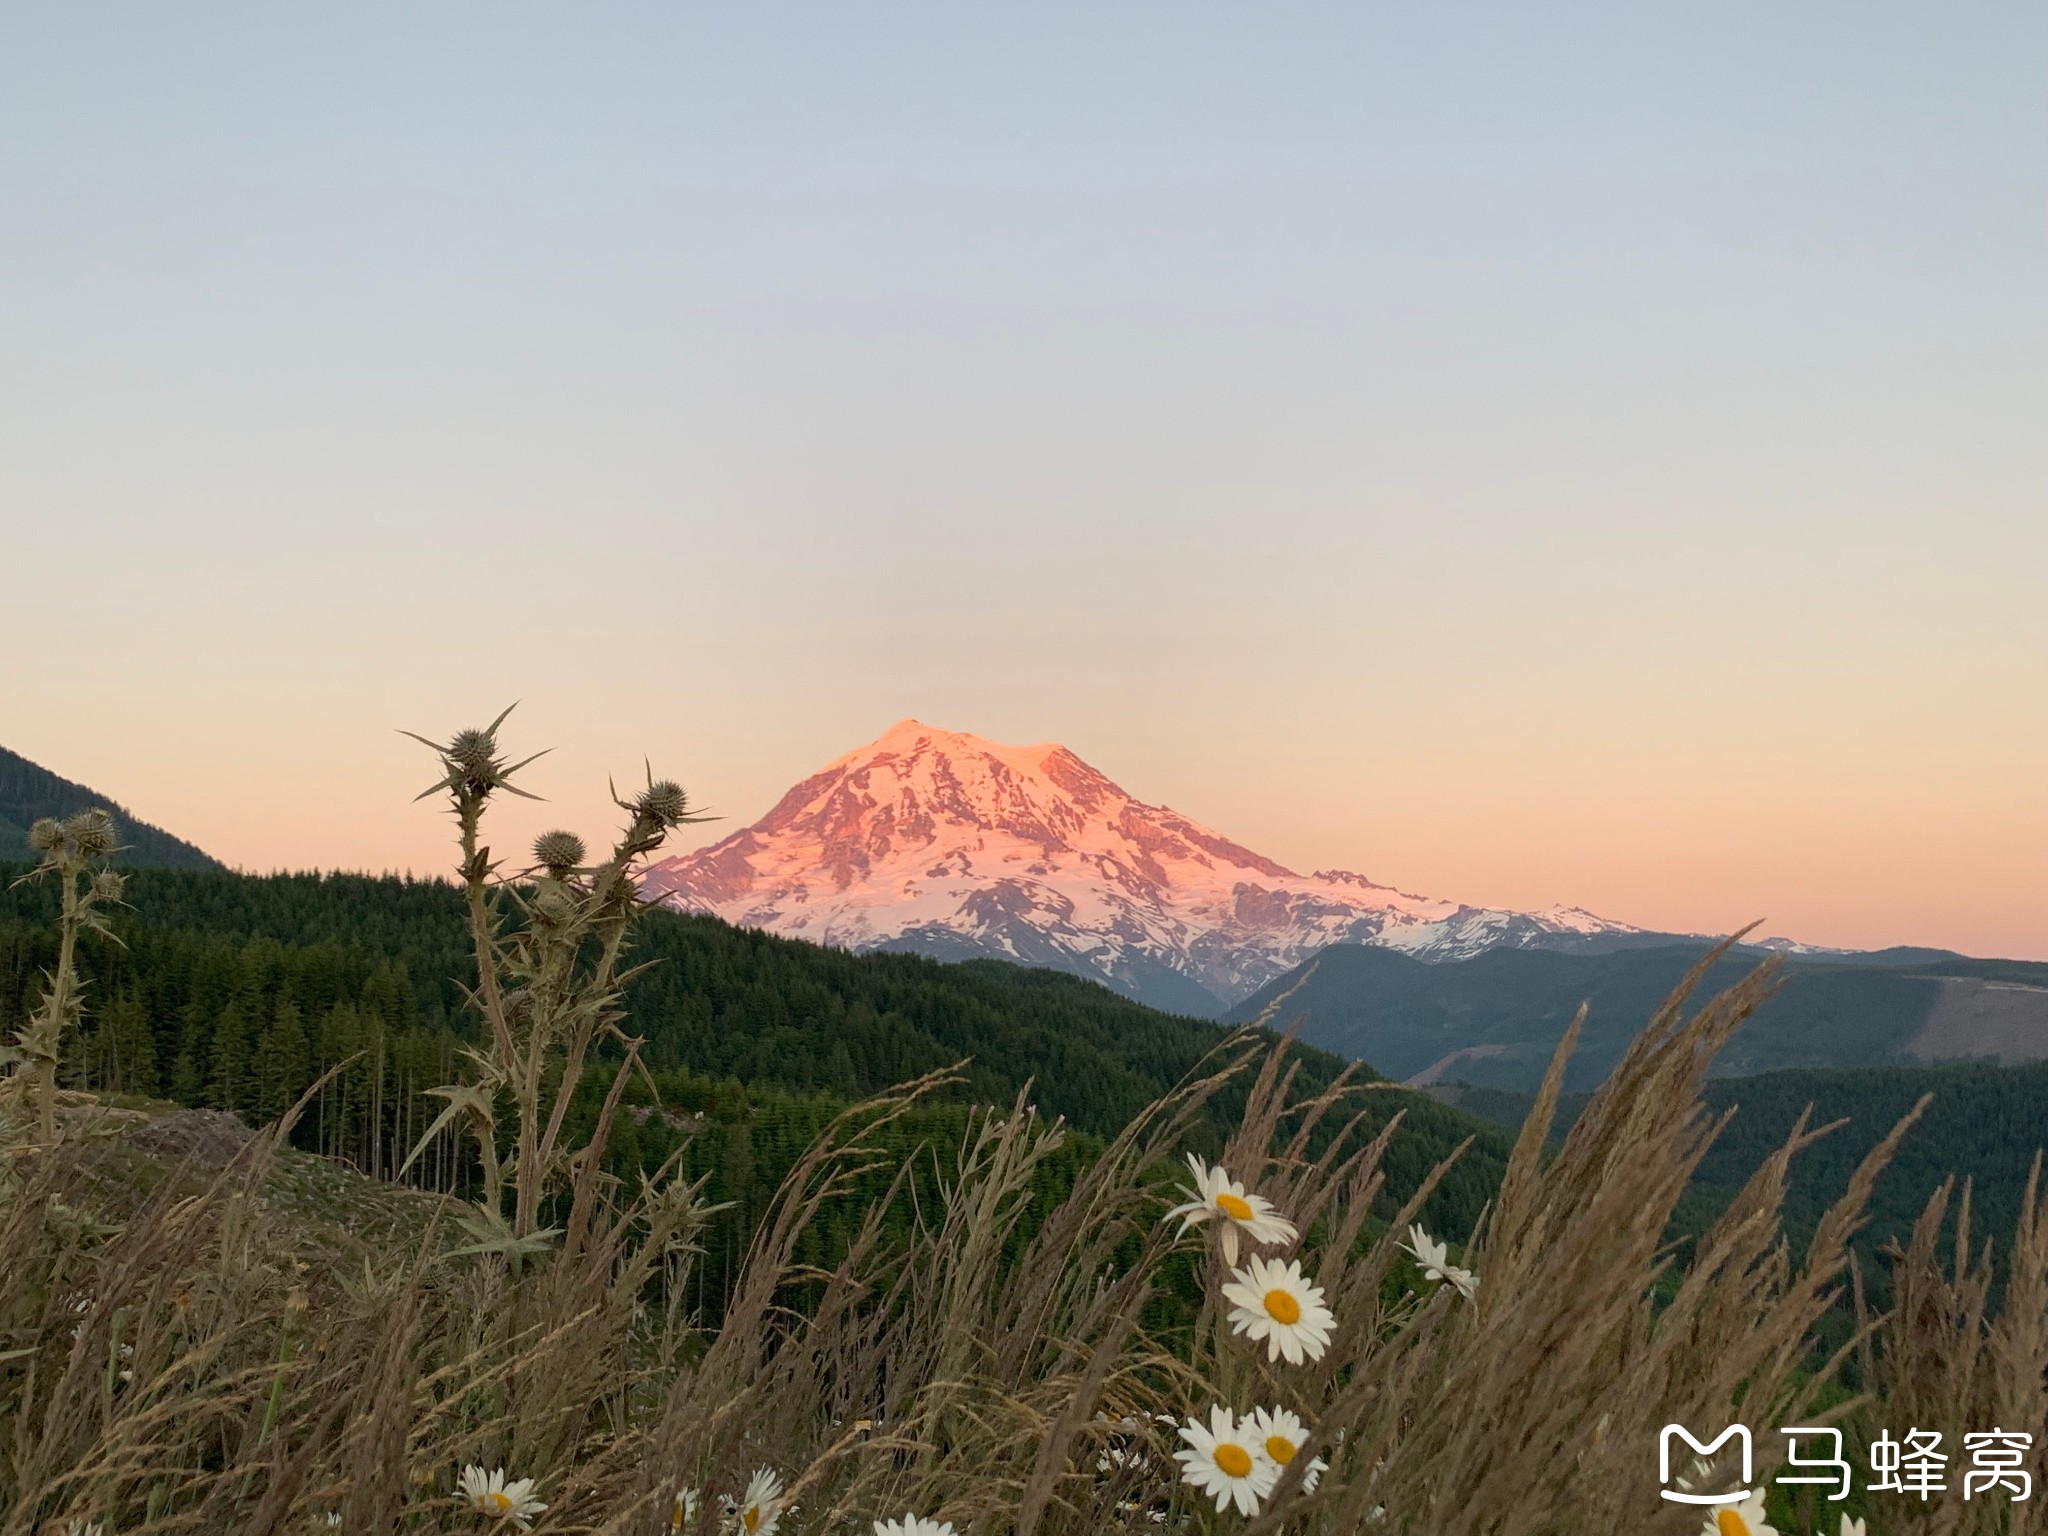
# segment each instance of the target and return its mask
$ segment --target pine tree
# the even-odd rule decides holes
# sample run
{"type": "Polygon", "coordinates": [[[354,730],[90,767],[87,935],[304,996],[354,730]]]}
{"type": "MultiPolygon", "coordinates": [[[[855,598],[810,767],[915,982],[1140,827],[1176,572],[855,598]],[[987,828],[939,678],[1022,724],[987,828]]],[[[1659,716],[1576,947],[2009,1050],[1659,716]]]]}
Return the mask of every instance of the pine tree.
{"type": "Polygon", "coordinates": [[[251,1099],[249,1026],[241,1000],[237,997],[213,1020],[207,1100],[211,1108],[234,1111],[247,1107],[251,1099]]]}
{"type": "Polygon", "coordinates": [[[276,1119],[291,1107],[310,1080],[308,1065],[309,1046],[297,1004],[288,998],[279,1005],[264,1032],[253,1070],[255,1089],[254,1110],[264,1123],[276,1119]]]}
{"type": "Polygon", "coordinates": [[[100,1047],[96,1064],[99,1085],[111,1091],[148,1095],[156,1093],[157,1081],[153,1033],[146,1008],[132,990],[123,990],[103,1012],[98,1033],[100,1047]]]}

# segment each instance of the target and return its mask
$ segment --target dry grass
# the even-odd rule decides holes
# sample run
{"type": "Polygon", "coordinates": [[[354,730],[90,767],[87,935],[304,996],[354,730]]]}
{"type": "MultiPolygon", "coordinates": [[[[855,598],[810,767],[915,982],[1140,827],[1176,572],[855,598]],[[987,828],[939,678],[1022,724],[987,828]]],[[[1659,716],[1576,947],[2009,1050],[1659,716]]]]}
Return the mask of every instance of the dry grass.
{"type": "MultiPolygon", "coordinates": [[[[1774,1211],[1803,1131],[1753,1179],[1657,1301],[1665,1222],[1710,1134],[1697,1094],[1711,1056],[1769,986],[1763,972],[1687,1016],[1683,994],[1662,1011],[1550,1160],[1541,1155],[1556,1069],[1467,1260],[1481,1275],[1475,1298],[1413,1280],[1395,1228],[1367,1240],[1386,1142],[1341,1135],[1311,1159],[1311,1122],[1341,1123],[1354,1088],[1295,1103],[1282,1054],[1240,1036],[1226,1061],[1133,1124],[1005,1262],[1034,1168],[1063,1134],[1021,1104],[978,1120],[942,1202],[893,1243],[876,1216],[829,1275],[799,1270],[795,1239],[823,1203],[875,1165],[874,1132],[937,1082],[918,1083],[846,1114],[797,1167],[757,1237],[735,1299],[715,1334],[679,1311],[701,1208],[692,1189],[659,1182],[632,1196],[585,1171],[561,1248],[524,1264],[470,1247],[446,1220],[387,1223],[383,1235],[307,1258],[303,1222],[278,1195],[275,1126],[211,1177],[169,1176],[110,1216],[106,1138],[81,1133],[38,1151],[14,1111],[10,1190],[1,1209],[0,1536],[103,1520],[110,1531],[310,1531],[332,1512],[350,1532],[487,1530],[450,1495],[458,1468],[475,1461],[538,1480],[541,1531],[665,1530],[676,1489],[704,1489],[699,1528],[711,1529],[757,1465],[777,1467],[791,1486],[782,1532],[831,1531],[909,1510],[986,1533],[1216,1528],[1516,1533],[1698,1530],[1699,1516],[1655,1499],[1656,1428],[1747,1421],[1767,1463],[1781,1424],[1805,1422],[1825,1378],[1808,1368],[1811,1326],[1843,1281],[1858,1208],[1892,1144],[1879,1148],[1796,1266],[1779,1240],[1774,1211]],[[1236,1071],[1256,1072],[1244,1124],[1224,1161],[1307,1233],[1298,1250],[1338,1319],[1321,1361],[1276,1366],[1229,1332],[1217,1303],[1171,1348],[1140,1323],[1169,1248],[1216,1243],[1162,1224],[1158,1176],[1199,1104],[1236,1071]],[[1294,1407],[1331,1467],[1312,1496],[1293,1470],[1255,1520],[1218,1514],[1172,1479],[1175,1419],[1218,1403],[1294,1407]]],[[[2048,1224],[2035,1191],[2014,1244],[2002,1307],[1990,1313],[1988,1264],[1963,1215],[1953,1261],[1941,1259],[1945,1190],[1896,1261],[1897,1308],[1859,1341],[1868,1396],[1830,1410],[1846,1424],[2041,1428],[2048,1347],[2048,1224]]],[[[1966,1503],[1954,1494],[1874,1508],[1872,1529],[2032,1531],[2038,1504],[1966,1503]]]]}
{"type": "MultiPolygon", "coordinates": [[[[611,858],[587,870],[576,839],[550,833],[522,886],[501,881],[479,831],[485,801],[511,777],[488,730],[437,747],[458,830],[478,961],[476,1076],[444,1092],[484,1166],[487,1199],[474,1208],[376,1185],[281,1148],[288,1121],[171,1169],[124,1138],[137,1118],[78,1098],[59,1117],[40,1038],[0,1097],[0,1536],[46,1532],[468,1532],[507,1528],[458,1496],[457,1474],[472,1462],[533,1483],[536,1531],[668,1531],[681,1490],[701,1494],[690,1530],[732,1532],[731,1506],[760,1467],[783,1479],[776,1536],[852,1530],[909,1512],[984,1536],[1211,1530],[1519,1535],[1699,1531],[1701,1515],[1656,1497],[1659,1427],[1749,1425],[1765,1482],[1785,1452],[1780,1425],[1840,1423],[1859,1456],[1879,1430],[2010,1428],[2043,1437],[2048,1356],[2048,1220],[2036,1170],[1995,1309],[1988,1249],[1970,1232],[1968,1191],[1941,1190],[1894,1263],[1896,1306],[1821,1366],[1811,1358],[1815,1324],[1855,1279],[1848,1246],[1873,1183],[1914,1116],[1874,1150],[1796,1263],[1777,1223],[1789,1165],[1816,1133],[1802,1124],[1687,1252],[1664,1245],[1672,1211],[1713,1135],[1699,1093],[1711,1060],[1770,989],[1771,967],[1693,1009],[1709,955],[1646,1029],[1551,1157],[1544,1150],[1573,1025],[1462,1264],[1479,1275],[1470,1295],[1419,1272],[1403,1239],[1447,1162],[1386,1226],[1373,1218],[1398,1120],[1369,1138],[1354,1081],[1302,1098],[1287,1053],[1256,1029],[1234,1035],[1200,1076],[1136,1118],[1049,1210],[1032,1209],[1033,1177],[1065,1136],[1020,1100],[974,1118],[937,1201],[886,1159],[878,1132],[951,1077],[917,1081],[844,1113],[799,1161],[762,1223],[721,1317],[688,1314],[702,1191],[665,1170],[629,1189],[564,1137],[563,1084],[608,1040],[625,1058],[596,1125],[600,1146],[636,1054],[617,1003],[635,905],[628,869],[687,815],[680,789],[651,782],[611,858]],[[1252,1082],[1222,1166],[1298,1229],[1269,1254],[1299,1259],[1331,1311],[1328,1345],[1289,1365],[1234,1332],[1219,1222],[1181,1234],[1166,1186],[1195,1115],[1240,1074],[1252,1082]],[[1216,1407],[1291,1409],[1308,1438],[1250,1517],[1219,1513],[1178,1478],[1179,1425],[1216,1407]],[[800,1240],[828,1203],[874,1186],[877,1170],[895,1174],[830,1272],[799,1265],[800,1240]],[[1195,1316],[1157,1306],[1177,1249],[1198,1266],[1195,1316]]],[[[1959,1497],[1960,1456],[1945,1499],[1870,1501],[1871,1531],[2036,1532],[2048,1502],[1959,1497]]],[[[1809,1498],[1796,1528],[1837,1532],[1832,1507],[1809,1498]]]]}

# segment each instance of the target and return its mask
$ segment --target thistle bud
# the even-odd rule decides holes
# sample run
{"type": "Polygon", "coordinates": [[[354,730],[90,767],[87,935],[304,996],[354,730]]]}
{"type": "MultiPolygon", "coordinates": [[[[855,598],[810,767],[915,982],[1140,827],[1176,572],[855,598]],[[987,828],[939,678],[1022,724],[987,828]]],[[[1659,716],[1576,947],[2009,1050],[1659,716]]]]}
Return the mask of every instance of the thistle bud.
{"type": "Polygon", "coordinates": [[[634,807],[636,813],[663,827],[672,827],[681,823],[687,815],[687,796],[682,787],[673,781],[664,780],[650,784],[638,799],[634,807]]]}
{"type": "Polygon", "coordinates": [[[494,766],[496,745],[493,732],[466,728],[455,735],[446,750],[448,758],[467,775],[473,777],[487,777],[494,766]]]}
{"type": "Polygon", "coordinates": [[[539,835],[534,844],[534,854],[538,862],[558,879],[583,864],[586,852],[584,841],[571,831],[557,829],[539,835]]]}
{"type": "Polygon", "coordinates": [[[62,829],[55,819],[45,817],[35,821],[28,831],[28,842],[31,849],[38,853],[47,853],[56,848],[62,837],[62,829]]]}
{"type": "Polygon", "coordinates": [[[103,809],[94,808],[74,814],[61,825],[60,832],[82,853],[88,855],[102,855],[113,852],[119,844],[116,829],[111,816],[103,809]]]}
{"type": "Polygon", "coordinates": [[[125,888],[124,875],[112,870],[102,869],[95,875],[91,891],[92,899],[97,902],[116,903],[121,902],[125,888]]]}

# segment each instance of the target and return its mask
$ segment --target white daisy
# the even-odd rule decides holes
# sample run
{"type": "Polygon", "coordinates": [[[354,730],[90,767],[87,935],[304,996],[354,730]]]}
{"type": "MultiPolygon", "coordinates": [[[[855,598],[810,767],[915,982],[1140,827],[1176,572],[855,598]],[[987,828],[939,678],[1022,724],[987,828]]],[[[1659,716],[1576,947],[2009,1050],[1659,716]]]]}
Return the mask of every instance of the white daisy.
{"type": "Polygon", "coordinates": [[[912,1514],[906,1514],[899,1520],[877,1520],[873,1522],[874,1536],[955,1536],[953,1525],[949,1522],[940,1522],[923,1518],[912,1514]]]}
{"type": "Polygon", "coordinates": [[[1307,1281],[1297,1260],[1267,1260],[1254,1256],[1245,1269],[1233,1271],[1234,1282],[1223,1287],[1224,1298],[1232,1303],[1230,1318],[1233,1332],[1246,1334],[1252,1342],[1267,1341],[1269,1362],[1284,1356],[1292,1365],[1321,1358],[1329,1342],[1336,1318],[1324,1303],[1322,1289],[1307,1281]]]}
{"type": "Polygon", "coordinates": [[[459,1478],[460,1492],[474,1511],[501,1520],[510,1520],[521,1530],[527,1529],[532,1518],[548,1507],[531,1496],[536,1485],[534,1479],[519,1479],[508,1482],[503,1468],[487,1471],[480,1465],[472,1464],[465,1467],[459,1478]]]}
{"type": "Polygon", "coordinates": [[[1234,1501],[1241,1514],[1255,1515],[1258,1503],[1271,1490],[1278,1478],[1278,1469],[1263,1453],[1247,1425],[1241,1426],[1229,1408],[1213,1405],[1207,1429],[1192,1417],[1178,1432],[1189,1445],[1174,1456],[1183,1466],[1183,1480],[1204,1493],[1213,1495],[1218,1512],[1234,1501]]]}
{"type": "Polygon", "coordinates": [[[1763,1494],[1759,1491],[1752,1494],[1740,1504],[1721,1507],[1706,1519],[1702,1527],[1702,1536],[1780,1536],[1774,1527],[1767,1522],[1763,1494]]]}
{"type": "MultiPolygon", "coordinates": [[[[1256,1409],[1245,1421],[1246,1433],[1257,1440],[1263,1453],[1280,1469],[1290,1465],[1307,1438],[1307,1429],[1299,1417],[1290,1410],[1276,1407],[1256,1409]]],[[[1327,1470],[1327,1462],[1319,1457],[1312,1460],[1302,1476],[1301,1487],[1304,1493],[1314,1493],[1323,1471],[1327,1470]]]]}
{"type": "Polygon", "coordinates": [[[1097,1458],[1097,1471],[1101,1474],[1124,1471],[1142,1472],[1148,1463],[1145,1457],[1139,1450],[1128,1450],[1116,1447],[1108,1447],[1097,1458]]]}
{"type": "Polygon", "coordinates": [[[754,1473],[740,1502],[737,1516],[739,1528],[743,1536],[772,1536],[783,1509],[783,1488],[779,1477],[771,1468],[761,1468],[754,1473]]]}
{"type": "Polygon", "coordinates": [[[1248,1192],[1219,1165],[1212,1168],[1192,1152],[1186,1158],[1195,1179],[1194,1198],[1167,1211],[1165,1219],[1182,1218],[1181,1233],[1212,1219],[1219,1220],[1225,1263],[1234,1267],[1237,1261],[1240,1232],[1256,1247],[1291,1241],[1299,1234],[1293,1224],[1279,1216],[1266,1198],[1248,1192]]]}
{"type": "Polygon", "coordinates": [[[1432,1240],[1420,1225],[1411,1225],[1409,1242],[1403,1245],[1414,1256],[1427,1279],[1452,1284],[1468,1301],[1475,1294],[1477,1277],[1474,1272],[1448,1263],[1448,1248],[1446,1244],[1432,1240]]]}
{"type": "Polygon", "coordinates": [[[670,1523],[671,1530],[681,1530],[695,1523],[700,1503],[700,1492],[694,1488],[681,1488],[674,1493],[670,1523]]]}

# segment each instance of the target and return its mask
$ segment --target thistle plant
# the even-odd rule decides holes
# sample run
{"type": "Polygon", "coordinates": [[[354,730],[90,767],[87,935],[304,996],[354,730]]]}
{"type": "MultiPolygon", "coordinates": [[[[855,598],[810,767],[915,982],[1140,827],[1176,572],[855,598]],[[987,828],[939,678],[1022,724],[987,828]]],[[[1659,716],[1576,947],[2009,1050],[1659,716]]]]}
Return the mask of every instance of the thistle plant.
{"type": "Polygon", "coordinates": [[[475,1139],[485,1188],[478,1222],[493,1232],[503,1225],[504,1165],[498,1152],[497,1105],[508,1094],[517,1118],[510,1170],[514,1208],[503,1241],[508,1253],[532,1252],[541,1203],[550,1186],[566,1183],[572,1149],[563,1145],[565,1118],[592,1048],[610,1040],[624,1051],[619,1078],[637,1068],[640,1042],[621,1031],[623,988],[642,968],[623,965],[631,929],[642,909],[633,875],[637,863],[660,848],[676,827],[706,819],[692,813],[681,785],[652,778],[631,801],[612,791],[613,802],[630,818],[607,858],[587,866],[584,842],[570,831],[548,831],[535,840],[533,865],[508,878],[482,839],[482,820],[494,796],[506,793],[537,799],[512,781],[540,753],[509,765],[500,754],[497,734],[510,708],[485,728],[461,731],[444,744],[406,732],[438,754],[443,775],[419,797],[445,792],[458,829],[463,887],[478,979],[470,998],[484,1025],[481,1042],[464,1052],[476,1070],[472,1080],[431,1090],[448,1103],[407,1159],[408,1167],[446,1126],[460,1123],[475,1139]]]}
{"type": "Polygon", "coordinates": [[[106,863],[120,848],[114,821],[104,809],[92,808],[63,819],[39,818],[27,835],[31,849],[41,855],[38,865],[14,883],[38,883],[53,876],[62,883],[58,958],[54,969],[45,972],[42,1000],[18,1033],[15,1047],[0,1049],[0,1060],[16,1063],[16,1077],[31,1084],[38,1108],[40,1141],[48,1146],[58,1139],[55,1115],[57,1070],[64,1035],[78,1027],[83,1018],[83,985],[77,973],[76,954],[78,935],[87,930],[114,939],[103,908],[121,903],[124,879],[106,863]]]}

